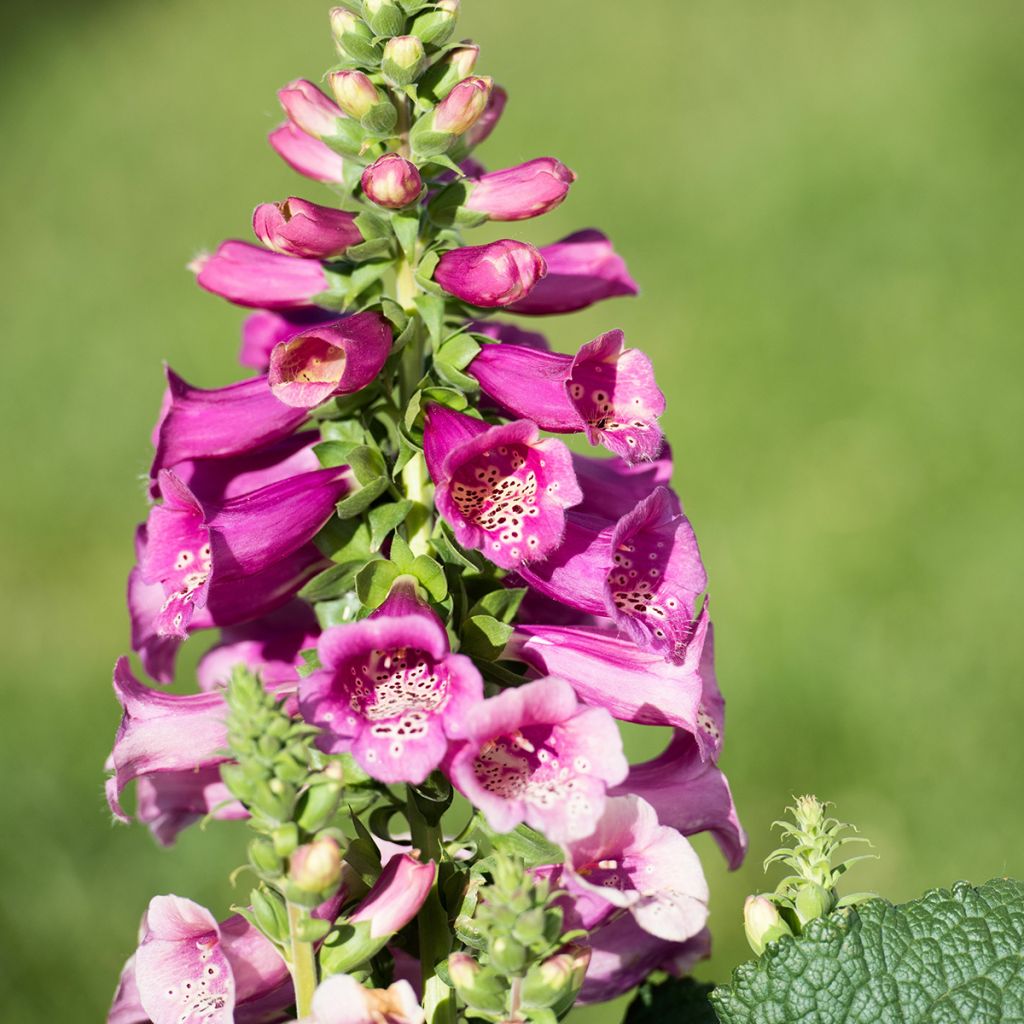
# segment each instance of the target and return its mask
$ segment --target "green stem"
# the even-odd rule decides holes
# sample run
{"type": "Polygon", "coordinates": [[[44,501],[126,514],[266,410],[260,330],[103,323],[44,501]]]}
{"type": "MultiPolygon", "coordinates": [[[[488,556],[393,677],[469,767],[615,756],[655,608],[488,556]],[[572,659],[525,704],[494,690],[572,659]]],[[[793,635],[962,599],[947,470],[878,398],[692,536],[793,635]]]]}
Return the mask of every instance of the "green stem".
{"type": "MultiPolygon", "coordinates": [[[[451,949],[451,939],[448,920],[440,898],[437,877],[418,917],[419,948],[424,992],[423,1002],[426,1024],[456,1024],[456,1011],[453,993],[436,973],[437,966],[445,961],[451,949]]],[[[407,811],[413,847],[419,849],[423,860],[434,860],[439,869],[442,855],[442,834],[439,826],[429,824],[416,806],[414,794],[409,787],[407,799],[407,811]]]]}
{"type": "Polygon", "coordinates": [[[298,937],[299,928],[306,912],[303,908],[289,902],[287,908],[290,936],[290,968],[295,992],[297,1015],[300,1019],[309,1016],[312,1012],[312,999],[317,986],[317,971],[312,943],[301,941],[298,937]]]}

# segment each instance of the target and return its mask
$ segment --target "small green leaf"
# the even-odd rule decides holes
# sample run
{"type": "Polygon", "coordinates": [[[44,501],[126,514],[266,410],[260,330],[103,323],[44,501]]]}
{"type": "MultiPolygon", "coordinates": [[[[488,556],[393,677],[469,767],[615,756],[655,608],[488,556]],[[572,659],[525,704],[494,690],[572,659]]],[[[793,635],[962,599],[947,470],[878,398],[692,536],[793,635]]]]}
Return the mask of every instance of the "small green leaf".
{"type": "Polygon", "coordinates": [[[481,348],[480,344],[474,340],[472,336],[465,332],[461,332],[443,344],[435,357],[435,362],[440,361],[457,369],[461,370],[468,366],[479,353],[481,348]]]}
{"type": "Polygon", "coordinates": [[[385,100],[375,105],[361,120],[362,127],[370,134],[386,137],[391,134],[397,123],[397,112],[390,101],[385,100]]]}
{"type": "Polygon", "coordinates": [[[445,563],[472,572],[480,572],[484,570],[485,564],[482,557],[473,552],[466,552],[457,544],[447,525],[440,521],[431,540],[434,549],[445,563]]]}
{"type": "Polygon", "coordinates": [[[349,562],[331,566],[316,576],[299,591],[299,596],[305,600],[314,603],[337,598],[353,589],[356,574],[362,562],[349,562]]]}
{"type": "Polygon", "coordinates": [[[369,445],[359,445],[349,451],[347,455],[348,462],[359,482],[366,485],[387,474],[387,467],[382,454],[378,449],[369,445]]]}
{"type": "Polygon", "coordinates": [[[352,262],[361,264],[387,256],[391,253],[391,241],[386,238],[375,238],[348,248],[345,253],[346,258],[352,262]]]}
{"type": "Polygon", "coordinates": [[[370,562],[359,571],[356,578],[356,590],[363,605],[370,609],[375,609],[381,605],[387,597],[394,582],[402,574],[397,565],[389,560],[379,559],[370,562]]]}
{"type": "Polygon", "coordinates": [[[511,623],[516,614],[523,599],[527,593],[527,588],[500,588],[490,592],[476,602],[470,611],[470,616],[481,615],[491,616],[503,623],[511,623]]]}
{"type": "Polygon", "coordinates": [[[490,661],[496,660],[504,649],[513,633],[513,627],[489,615],[477,615],[469,617],[463,627],[461,651],[474,657],[490,661]]]}
{"type": "Polygon", "coordinates": [[[445,300],[441,296],[423,292],[415,297],[416,306],[427,328],[431,340],[435,345],[439,343],[444,331],[445,300]]]}
{"type": "Polygon", "coordinates": [[[447,581],[442,567],[438,562],[426,555],[419,555],[414,560],[411,567],[411,571],[423,585],[434,601],[439,602],[444,600],[448,592],[447,581]]]}
{"type": "Polygon", "coordinates": [[[389,481],[386,476],[380,476],[348,495],[336,504],[336,513],[339,519],[349,519],[363,514],[388,489],[389,481]]]}
{"type": "Polygon", "coordinates": [[[400,525],[405,521],[414,503],[408,499],[377,506],[370,510],[368,516],[371,532],[370,547],[373,552],[377,552],[386,538],[400,525]]]}
{"type": "Polygon", "coordinates": [[[420,224],[418,213],[414,212],[402,211],[396,211],[392,216],[392,227],[406,257],[409,261],[414,259],[420,224]]]}
{"type": "Polygon", "coordinates": [[[358,619],[362,606],[355,592],[351,591],[342,597],[332,601],[325,601],[316,603],[315,608],[318,622],[323,630],[334,626],[352,623],[358,619]]]}
{"type": "Polygon", "coordinates": [[[318,548],[325,556],[338,563],[356,562],[365,562],[370,554],[370,531],[367,523],[353,519],[340,520],[334,516],[321,530],[314,539],[318,548]]]}
{"type": "Polygon", "coordinates": [[[545,865],[561,864],[566,857],[561,848],[551,843],[539,833],[524,824],[517,826],[513,831],[506,833],[498,833],[491,829],[483,818],[478,816],[474,823],[473,829],[468,838],[479,843],[484,851],[495,851],[523,860],[527,869],[545,865]]]}

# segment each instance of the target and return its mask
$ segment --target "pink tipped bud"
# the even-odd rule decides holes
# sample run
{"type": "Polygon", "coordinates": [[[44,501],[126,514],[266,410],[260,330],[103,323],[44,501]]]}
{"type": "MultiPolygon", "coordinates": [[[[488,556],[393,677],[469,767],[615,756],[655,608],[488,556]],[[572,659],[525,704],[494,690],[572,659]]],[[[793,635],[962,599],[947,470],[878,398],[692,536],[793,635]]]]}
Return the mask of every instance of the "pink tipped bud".
{"type": "Polygon", "coordinates": [[[525,297],[546,273],[546,264],[539,252],[529,244],[513,240],[502,240],[484,246],[464,247],[449,251],[442,256],[434,273],[434,279],[446,292],[473,305],[490,308],[507,306],[525,297]]]}
{"type": "Polygon", "coordinates": [[[343,70],[334,72],[329,75],[330,86],[339,107],[349,116],[356,119],[361,119],[381,101],[380,93],[366,74],[357,70],[343,70]]]}
{"type": "Polygon", "coordinates": [[[756,955],[760,956],[768,944],[784,935],[791,934],[791,930],[782,918],[776,906],[766,897],[759,895],[751,895],[746,900],[744,906],[744,929],[749,944],[756,955]]]}
{"type": "Polygon", "coordinates": [[[291,197],[281,203],[268,203],[258,206],[253,218],[253,227],[256,234],[264,244],[278,252],[305,258],[326,259],[342,254],[348,247],[363,241],[363,236],[355,224],[355,214],[315,204],[299,198],[291,197]]]}
{"type": "Polygon", "coordinates": [[[343,57],[350,57],[361,63],[376,64],[380,56],[380,46],[374,42],[374,33],[364,21],[345,8],[335,7],[330,12],[330,22],[337,49],[343,57]]]}
{"type": "Polygon", "coordinates": [[[477,961],[471,956],[465,953],[460,952],[451,954],[448,959],[448,965],[449,975],[456,988],[468,988],[473,984],[481,969],[477,961]]]}
{"type": "Polygon", "coordinates": [[[423,42],[417,36],[407,35],[392,37],[385,46],[382,65],[382,69],[390,81],[399,86],[406,86],[415,81],[423,70],[426,62],[426,57],[423,42]]]}
{"type": "Polygon", "coordinates": [[[419,172],[415,165],[397,153],[386,153],[365,170],[361,179],[362,188],[366,196],[377,205],[391,209],[400,209],[416,201],[420,196],[422,189],[422,180],[419,172]]]}
{"type": "Polygon", "coordinates": [[[296,887],[306,892],[319,894],[334,888],[339,884],[342,876],[342,860],[340,846],[333,838],[323,837],[311,843],[299,847],[290,857],[289,878],[296,887]]]}
{"type": "Polygon", "coordinates": [[[279,101],[290,119],[300,130],[316,138],[335,135],[337,120],[344,116],[340,108],[329,99],[312,83],[302,78],[289,84],[278,92],[279,101]]]}
{"type": "Polygon", "coordinates": [[[470,75],[475,67],[478,59],[480,50],[479,46],[468,44],[451,51],[447,56],[448,63],[462,78],[470,75]]]}
{"type": "Polygon", "coordinates": [[[434,111],[433,127],[435,131],[456,135],[462,135],[475,125],[486,109],[493,85],[492,79],[488,77],[471,76],[459,82],[434,111]]]}
{"type": "Polygon", "coordinates": [[[547,213],[562,202],[576,176],[571,170],[554,158],[540,158],[511,168],[482,175],[473,185],[465,205],[468,210],[483,214],[496,221],[518,221],[547,213]]]}
{"type": "Polygon", "coordinates": [[[369,922],[371,938],[379,938],[389,936],[401,930],[419,911],[426,899],[434,882],[436,867],[433,861],[422,863],[407,854],[399,854],[389,860],[380,877],[349,920],[353,924],[365,921],[369,922]]]}
{"type": "Polygon", "coordinates": [[[436,102],[441,100],[450,93],[454,86],[471,74],[476,64],[479,53],[479,47],[469,43],[452,50],[430,67],[424,74],[420,84],[420,92],[436,102]]]}

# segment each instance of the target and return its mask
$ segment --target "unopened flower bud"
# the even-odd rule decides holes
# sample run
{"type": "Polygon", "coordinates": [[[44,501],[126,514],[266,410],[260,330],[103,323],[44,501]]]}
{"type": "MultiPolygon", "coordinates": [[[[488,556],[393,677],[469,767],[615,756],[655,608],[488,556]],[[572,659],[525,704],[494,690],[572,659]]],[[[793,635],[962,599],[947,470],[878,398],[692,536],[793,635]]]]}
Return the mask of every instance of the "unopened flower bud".
{"type": "Polygon", "coordinates": [[[816,883],[803,881],[799,884],[799,888],[794,901],[794,908],[801,925],[830,913],[836,902],[835,893],[816,883]]]}
{"type": "Polygon", "coordinates": [[[328,835],[311,843],[299,847],[293,854],[290,861],[289,876],[291,882],[298,888],[306,892],[319,894],[334,889],[341,880],[342,870],[342,861],[341,850],[337,842],[328,835]]]}
{"type": "Polygon", "coordinates": [[[364,72],[356,70],[341,70],[329,74],[329,84],[339,107],[352,118],[361,119],[381,101],[382,97],[374,84],[364,72]]]}
{"type": "Polygon", "coordinates": [[[456,990],[463,1001],[476,1010],[489,1014],[499,1014],[506,1011],[509,987],[505,979],[492,968],[482,966],[467,953],[454,953],[449,956],[448,964],[449,976],[456,990]]]}
{"type": "Polygon", "coordinates": [[[422,189],[422,179],[416,166],[397,153],[386,153],[365,170],[361,179],[362,188],[366,196],[377,205],[391,209],[400,209],[416,201],[420,196],[422,189]]]}
{"type": "MultiPolygon", "coordinates": [[[[355,217],[352,213],[318,205],[296,197],[291,197],[283,202],[261,204],[254,213],[253,222],[254,232],[266,246],[280,253],[304,258],[325,259],[342,254],[348,247],[363,242],[363,236],[355,224],[355,217]]],[[[274,736],[266,734],[260,741],[272,741],[274,736]]]]}
{"type": "Polygon", "coordinates": [[[791,933],[791,931],[782,918],[775,904],[764,896],[752,895],[747,898],[744,905],[744,929],[749,944],[755,955],[760,956],[769,942],[791,933]]]}
{"type": "Polygon", "coordinates": [[[345,8],[335,6],[330,13],[331,27],[339,54],[350,57],[365,64],[375,65],[380,61],[381,51],[379,45],[373,42],[374,34],[370,27],[361,19],[345,8]]]}
{"type": "Polygon", "coordinates": [[[522,1001],[525,1006],[531,1008],[552,1007],[561,1002],[574,992],[576,974],[574,957],[568,953],[561,953],[551,957],[541,963],[532,965],[527,972],[522,988],[522,1001]]]}
{"type": "Polygon", "coordinates": [[[333,136],[337,129],[337,121],[344,116],[342,111],[313,84],[307,80],[299,79],[290,83],[278,92],[279,101],[293,124],[307,134],[317,139],[333,136]]]}
{"type": "Polygon", "coordinates": [[[517,166],[483,175],[471,183],[465,205],[466,209],[497,221],[514,221],[526,219],[549,212],[561,203],[576,177],[570,169],[554,158],[539,158],[517,166]]]}
{"type": "Polygon", "coordinates": [[[522,944],[509,937],[500,936],[493,941],[491,948],[491,961],[497,970],[506,975],[518,975],[522,973],[527,963],[527,950],[522,944]]]}
{"type": "Polygon", "coordinates": [[[439,101],[445,97],[457,83],[470,75],[475,67],[479,53],[479,47],[471,44],[458,47],[448,52],[425,72],[419,84],[420,93],[435,101],[439,101]]]}
{"type": "Polygon", "coordinates": [[[406,86],[415,81],[423,70],[426,58],[422,41],[416,36],[407,35],[390,38],[385,46],[382,67],[385,74],[395,85],[406,86]]]}
{"type": "Polygon", "coordinates": [[[391,0],[364,0],[362,7],[364,17],[373,31],[378,36],[393,36],[401,33],[404,28],[406,17],[399,5],[391,0]]]}
{"type": "Polygon", "coordinates": [[[264,839],[254,839],[249,845],[249,860],[259,873],[275,877],[280,875],[283,867],[282,859],[275,850],[273,844],[264,839]]]}
{"type": "Polygon", "coordinates": [[[414,20],[412,26],[412,32],[423,40],[425,44],[436,47],[443,46],[454,33],[459,5],[459,0],[438,0],[435,9],[419,15],[414,20]]]}
{"type": "Polygon", "coordinates": [[[446,252],[441,258],[434,272],[434,280],[448,293],[472,305],[490,308],[507,306],[526,297],[546,272],[546,264],[542,256],[532,245],[507,239],[481,246],[463,247],[446,252]]]}
{"type": "Polygon", "coordinates": [[[434,111],[433,130],[458,136],[468,131],[479,119],[486,108],[493,84],[492,79],[488,77],[470,76],[457,84],[434,111]]]}

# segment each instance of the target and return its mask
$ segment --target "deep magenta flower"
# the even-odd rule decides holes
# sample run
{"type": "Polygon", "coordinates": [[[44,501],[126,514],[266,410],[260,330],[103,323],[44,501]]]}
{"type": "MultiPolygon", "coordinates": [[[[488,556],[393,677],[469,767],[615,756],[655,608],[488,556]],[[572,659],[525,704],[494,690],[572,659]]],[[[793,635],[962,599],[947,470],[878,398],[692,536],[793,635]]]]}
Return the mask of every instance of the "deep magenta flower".
{"type": "Polygon", "coordinates": [[[230,240],[222,243],[214,254],[200,257],[190,266],[197,274],[197,282],[201,287],[238,305],[274,309],[283,309],[313,305],[316,297],[328,289],[328,281],[320,261],[283,255],[246,242],[230,240]]]}
{"type": "Polygon", "coordinates": [[[428,408],[424,439],[424,455],[435,486],[435,500],[439,513],[450,523],[461,545],[482,550],[492,562],[504,568],[515,568],[543,558],[560,544],[565,530],[565,510],[580,501],[581,495],[572,470],[571,455],[562,443],[553,439],[540,439],[536,425],[526,420],[494,426],[439,405],[428,408]]]}
{"type": "Polygon", "coordinates": [[[447,771],[454,786],[484,813],[491,828],[506,833],[523,821],[556,842],[570,841],[591,834],[604,810],[606,789],[622,781],[628,770],[617,725],[605,709],[581,707],[570,685],[562,679],[549,677],[508,690],[471,708],[457,726],[465,741],[452,757],[447,771]]]}
{"type": "Polygon", "coordinates": [[[625,907],[641,927],[652,935],[672,942],[683,942],[702,931],[708,918],[708,889],[699,858],[688,841],[676,830],[659,823],[657,813],[645,800],[635,796],[622,796],[609,799],[592,835],[566,843],[567,862],[562,879],[586,928],[590,930],[625,907]]]}
{"type": "Polygon", "coordinates": [[[381,874],[357,908],[347,919],[351,923],[369,922],[372,939],[388,938],[404,928],[417,914],[422,907],[435,880],[437,866],[432,860],[424,862],[409,854],[401,853],[389,858],[381,874]]]}
{"type": "Polygon", "coordinates": [[[243,323],[242,334],[242,343],[239,354],[239,362],[244,366],[252,367],[264,374],[269,366],[270,353],[278,343],[288,340],[312,326],[318,326],[338,320],[339,313],[314,307],[303,307],[289,310],[260,310],[249,315],[243,323]]]}
{"type": "Polygon", "coordinates": [[[158,478],[163,504],[152,507],[146,526],[144,551],[140,560],[141,581],[146,584],[161,583],[166,599],[156,618],[157,633],[185,638],[196,610],[206,607],[209,589],[216,574],[222,579],[254,576],[299,550],[315,535],[333,513],[335,504],[351,484],[345,468],[322,470],[301,474],[227,501],[207,510],[181,480],[168,470],[162,470],[158,478]]]}
{"type": "Polygon", "coordinates": [[[201,389],[189,384],[169,367],[165,367],[167,382],[159,418],[152,435],[155,453],[150,475],[154,480],[160,471],[189,460],[239,455],[260,449],[293,433],[306,417],[305,411],[286,407],[271,395],[266,377],[257,377],[217,389],[201,389]]]}
{"type": "MultiPolygon", "coordinates": [[[[655,810],[660,821],[687,836],[710,830],[733,871],[741,865],[747,849],[747,836],[740,822],[727,779],[701,746],[699,739],[688,732],[677,730],[665,751],[653,760],[632,766],[625,782],[614,791],[618,794],[634,794],[646,800],[655,810]]],[[[706,704],[704,730],[713,736],[721,733],[720,696],[717,711],[712,699],[706,704]]]]}
{"type": "Polygon", "coordinates": [[[272,131],[268,137],[271,146],[292,169],[310,179],[327,184],[340,184],[343,180],[343,158],[324,143],[305,133],[289,120],[272,131]]]}
{"type": "Polygon", "coordinates": [[[470,330],[494,339],[500,342],[543,351],[550,351],[551,347],[545,335],[539,332],[525,330],[513,324],[495,321],[470,321],[467,326],[470,330]]]}
{"type": "Polygon", "coordinates": [[[380,157],[364,171],[361,180],[361,186],[365,195],[375,204],[390,209],[401,209],[416,201],[419,197],[423,188],[422,178],[415,164],[396,153],[390,152],[380,157]]]}
{"type": "MultiPolygon", "coordinates": [[[[622,459],[594,457],[573,453],[573,467],[583,494],[583,501],[575,508],[574,512],[608,519],[618,519],[634,509],[639,502],[648,497],[659,487],[669,489],[673,472],[673,463],[670,448],[665,444],[658,458],[652,461],[631,464],[622,459]]],[[[677,499],[677,513],[682,511],[677,499]]]]}
{"type": "Polygon", "coordinates": [[[658,652],[670,660],[682,662],[697,625],[695,615],[697,598],[705,591],[707,579],[692,525],[679,511],[678,500],[665,488],[659,487],[616,522],[609,523],[592,516],[569,514],[564,542],[543,562],[518,568],[521,576],[541,593],[590,614],[609,616],[638,646],[658,652]]]}
{"type": "Polygon", "coordinates": [[[478,119],[462,138],[462,144],[467,149],[475,148],[484,142],[493,132],[501,118],[507,103],[508,95],[505,89],[499,85],[493,85],[484,110],[478,119]]]}
{"type": "Polygon", "coordinates": [[[510,168],[484,174],[467,182],[469,189],[465,209],[485,215],[491,220],[508,222],[528,219],[549,212],[563,201],[576,177],[574,172],[554,158],[545,157],[532,160],[510,168]]]}
{"type": "Polygon", "coordinates": [[[256,207],[253,216],[253,228],[256,235],[265,245],[279,253],[291,256],[316,259],[327,259],[341,255],[351,246],[361,243],[364,239],[355,222],[355,214],[334,208],[322,206],[297,197],[291,197],[279,203],[265,203],[256,207]]]}
{"type": "Polygon", "coordinates": [[[665,409],[665,397],[657,387],[650,359],[640,350],[626,348],[623,331],[613,330],[583,345],[575,357],[508,344],[485,345],[467,370],[479,381],[484,392],[516,416],[533,420],[543,429],[561,433],[585,432],[590,444],[601,444],[630,463],[651,460],[658,455],[664,440],[657,420],[665,409]]]}
{"type": "Polygon", "coordinates": [[[270,388],[275,397],[288,406],[304,409],[313,408],[334,395],[351,394],[364,388],[375,379],[390,354],[393,336],[389,322],[379,313],[368,311],[308,329],[288,340],[280,342],[271,353],[268,377],[270,388]]]}
{"type": "Polygon", "coordinates": [[[708,735],[706,694],[717,694],[711,644],[709,638],[710,620],[706,606],[696,621],[681,664],[666,660],[661,654],[639,648],[631,641],[609,628],[548,625],[518,625],[502,657],[527,663],[538,675],[556,675],[568,681],[582,702],[607,709],[616,719],[647,725],[669,725],[696,736],[701,753],[711,759],[718,754],[720,735],[708,735]]]}
{"type": "Polygon", "coordinates": [[[333,136],[336,132],[337,121],[345,116],[341,109],[311,82],[304,79],[297,79],[278,91],[278,98],[289,119],[297,128],[316,139],[333,136]]]}
{"type": "Polygon", "coordinates": [[[368,619],[326,630],[316,644],[322,668],[300,682],[299,705],[303,718],[324,730],[317,742],[329,753],[350,752],[367,773],[381,781],[420,783],[440,764],[448,748],[452,726],[483,698],[483,681],[469,657],[451,653],[446,630],[434,613],[417,599],[412,579],[400,578],[387,601],[368,619]]]}
{"type": "Polygon", "coordinates": [[[532,315],[545,315],[570,312],[585,308],[603,299],[638,294],[638,288],[621,257],[616,253],[607,237],[598,230],[590,229],[578,232],[539,250],[548,267],[547,277],[525,298],[511,306],[513,312],[532,315]]]}
{"type": "Polygon", "coordinates": [[[434,279],[445,291],[469,304],[486,308],[505,307],[517,302],[529,294],[546,273],[546,264],[539,252],[527,243],[506,239],[480,246],[466,246],[448,251],[442,255],[434,273],[434,279]]]}

